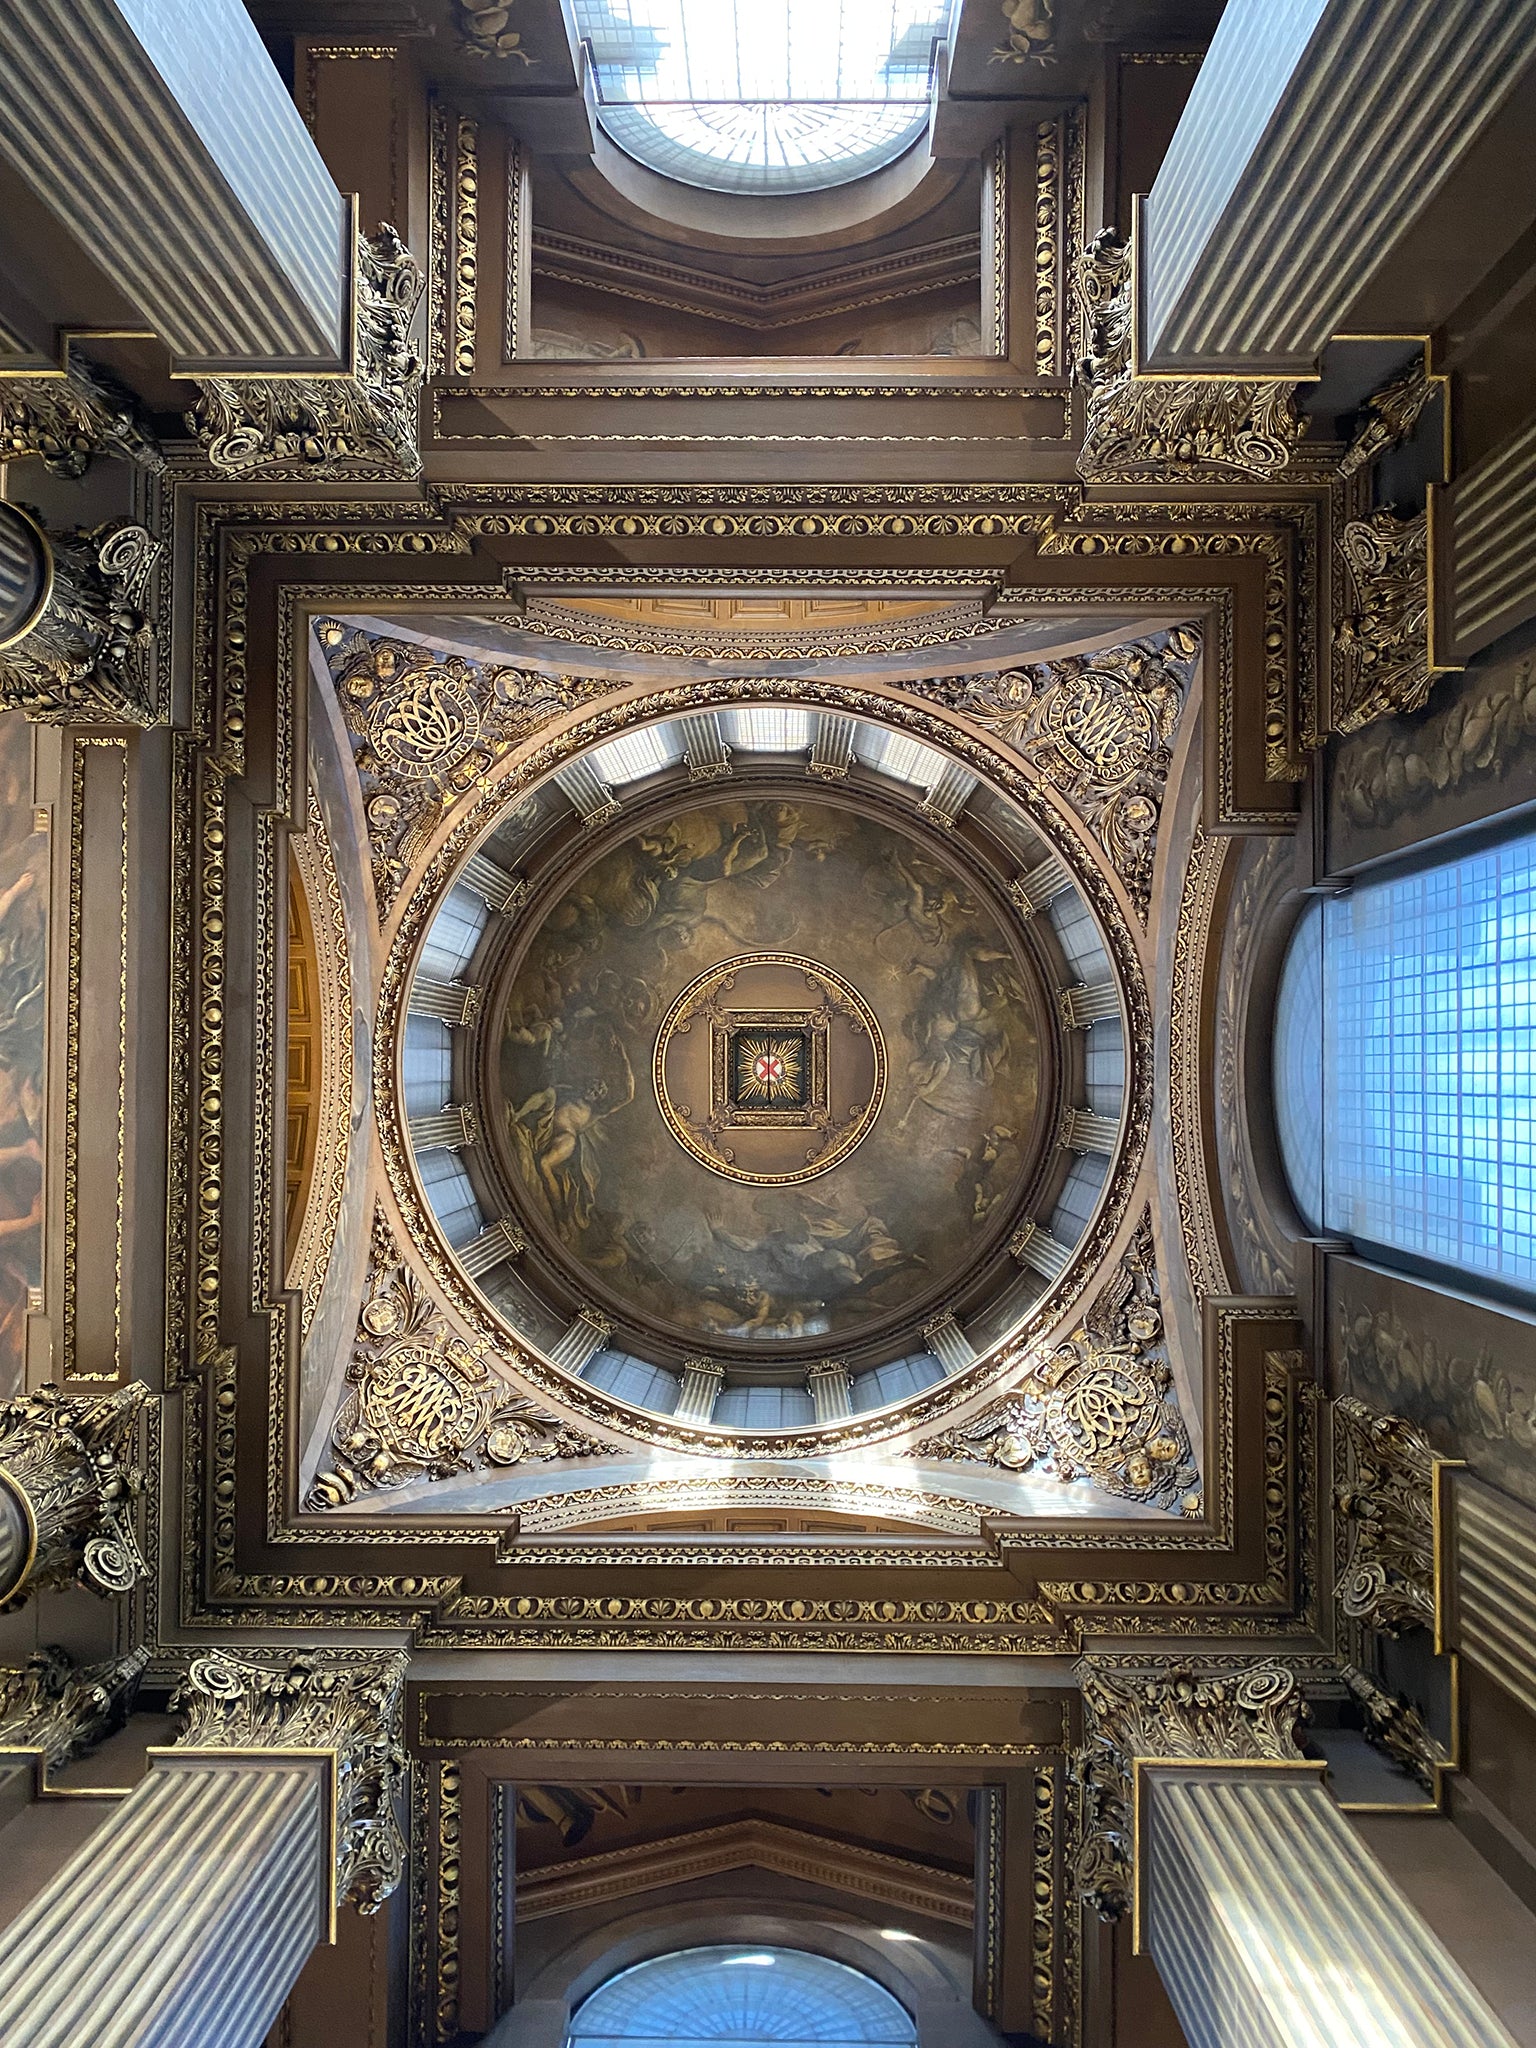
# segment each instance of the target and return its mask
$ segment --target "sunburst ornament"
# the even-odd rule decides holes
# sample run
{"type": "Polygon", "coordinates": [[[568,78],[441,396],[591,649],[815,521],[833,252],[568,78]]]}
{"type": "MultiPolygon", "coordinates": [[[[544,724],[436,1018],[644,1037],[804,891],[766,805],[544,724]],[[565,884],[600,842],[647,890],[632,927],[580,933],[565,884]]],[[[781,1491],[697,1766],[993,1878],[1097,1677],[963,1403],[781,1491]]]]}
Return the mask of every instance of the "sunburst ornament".
{"type": "Polygon", "coordinates": [[[802,1031],[752,1031],[733,1033],[733,1068],[731,1094],[736,1105],[750,1108],[805,1107],[809,1067],[807,1037],[802,1031]]]}

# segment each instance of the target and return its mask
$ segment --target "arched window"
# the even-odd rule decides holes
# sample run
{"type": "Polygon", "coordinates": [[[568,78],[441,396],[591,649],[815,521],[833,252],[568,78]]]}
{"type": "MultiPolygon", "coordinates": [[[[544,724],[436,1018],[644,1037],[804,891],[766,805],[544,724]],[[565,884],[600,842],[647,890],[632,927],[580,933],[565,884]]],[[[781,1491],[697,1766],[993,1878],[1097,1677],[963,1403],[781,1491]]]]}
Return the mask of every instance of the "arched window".
{"type": "Polygon", "coordinates": [[[1436,864],[1357,883],[1350,893],[1309,907],[1293,937],[1280,982],[1275,1031],[1275,1096],[1280,1145],[1297,1206],[1313,1229],[1352,1237],[1364,1252],[1398,1252],[1536,1299],[1536,833],[1436,864]]]}
{"type": "Polygon", "coordinates": [[[952,0],[732,0],[574,0],[577,24],[590,52],[600,125],[618,145],[647,166],[679,181],[715,191],[758,194],[815,190],[850,182],[889,163],[925,132],[936,51],[947,30],[952,0]]]}
{"type": "Polygon", "coordinates": [[[630,1967],[593,1992],[574,2016],[567,2048],[663,2048],[756,2048],[756,2043],[792,2048],[885,2044],[885,2048],[913,2048],[917,2037],[912,2019],[892,1995],[859,1971],[810,1952],[781,1948],[738,1948],[718,1946],[676,1952],[630,1967]]]}

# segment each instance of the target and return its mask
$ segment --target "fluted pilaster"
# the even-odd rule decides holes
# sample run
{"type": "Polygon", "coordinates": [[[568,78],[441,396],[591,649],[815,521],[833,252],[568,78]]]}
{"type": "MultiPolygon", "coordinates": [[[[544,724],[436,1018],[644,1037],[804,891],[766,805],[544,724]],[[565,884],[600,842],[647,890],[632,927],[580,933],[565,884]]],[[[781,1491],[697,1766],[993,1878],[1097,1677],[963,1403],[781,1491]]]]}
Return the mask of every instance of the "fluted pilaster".
{"type": "Polygon", "coordinates": [[[1084,1899],[1110,1920],[1132,1908],[1136,1942],[1156,1963],[1190,2048],[1442,2048],[1511,2048],[1510,2037],[1471,1982],[1353,1831],[1326,1789],[1323,1764],[1303,1757],[1298,1734],[1307,1714],[1293,1672],[1274,1662],[1201,1674],[1166,1663],[1086,1659],[1080,1667],[1086,1743],[1076,1771],[1082,1804],[1077,1882],[1084,1899]]]}
{"type": "Polygon", "coordinates": [[[266,2036],[312,1946],[327,1935],[339,1897],[372,1911],[400,1880],[405,1856],[394,1809],[404,1771],[398,1729],[406,1656],[337,1653],[270,1664],[221,1654],[193,1659],[177,1703],[187,1727],[177,1747],[154,1755],[150,1774],[0,1938],[0,2038],[14,2048],[164,2048],[254,2048],[266,2036]]]}

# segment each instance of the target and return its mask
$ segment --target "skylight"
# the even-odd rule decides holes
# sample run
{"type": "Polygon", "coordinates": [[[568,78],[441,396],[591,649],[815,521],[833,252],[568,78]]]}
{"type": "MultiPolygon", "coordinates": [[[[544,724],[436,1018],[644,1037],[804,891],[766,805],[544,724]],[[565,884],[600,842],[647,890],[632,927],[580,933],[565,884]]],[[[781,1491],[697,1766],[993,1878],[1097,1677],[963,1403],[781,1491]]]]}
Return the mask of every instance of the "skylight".
{"type": "Polygon", "coordinates": [[[613,141],[650,168],[680,181],[715,191],[763,194],[813,190],[851,182],[891,161],[925,132],[935,56],[947,30],[953,0],[574,0],[575,20],[590,52],[601,124],[613,141]]]}

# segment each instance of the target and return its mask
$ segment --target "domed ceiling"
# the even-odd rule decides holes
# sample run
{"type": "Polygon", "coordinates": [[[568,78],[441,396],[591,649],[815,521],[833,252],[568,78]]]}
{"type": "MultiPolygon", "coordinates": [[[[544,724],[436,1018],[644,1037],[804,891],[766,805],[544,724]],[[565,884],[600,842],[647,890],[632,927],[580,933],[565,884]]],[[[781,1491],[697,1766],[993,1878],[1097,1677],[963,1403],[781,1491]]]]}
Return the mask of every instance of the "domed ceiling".
{"type": "Polygon", "coordinates": [[[546,896],[505,968],[491,1004],[483,1100],[487,1132],[531,1237],[609,1313],[676,1345],[768,1352],[815,1337],[855,1343],[922,1314],[997,1242],[1038,1169],[1051,1101],[1052,1050],[1046,992],[1015,915],[1008,920],[956,848],[845,797],[768,794],[679,803],[619,836],[546,896]]]}

